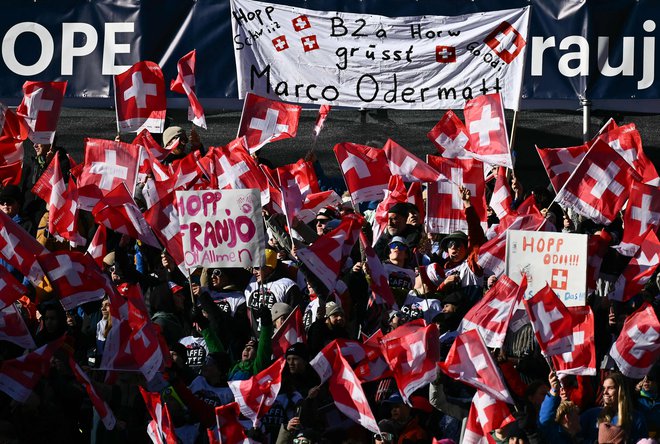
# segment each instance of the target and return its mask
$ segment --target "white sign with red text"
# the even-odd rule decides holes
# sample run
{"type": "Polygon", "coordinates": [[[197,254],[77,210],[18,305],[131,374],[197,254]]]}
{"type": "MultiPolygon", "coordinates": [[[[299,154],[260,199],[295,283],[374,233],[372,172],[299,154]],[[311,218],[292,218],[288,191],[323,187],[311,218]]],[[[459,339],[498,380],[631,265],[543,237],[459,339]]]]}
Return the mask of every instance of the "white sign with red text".
{"type": "Polygon", "coordinates": [[[524,298],[530,298],[548,284],[566,306],[585,306],[586,298],[587,246],[588,236],[583,234],[510,230],[507,233],[506,256],[506,274],[519,285],[524,272],[527,276],[528,287],[524,298]]]}
{"type": "Polygon", "coordinates": [[[261,212],[261,204],[259,190],[253,189],[238,189],[236,190],[220,190],[176,191],[176,197],[178,205],[179,221],[183,239],[184,260],[186,268],[203,267],[207,268],[238,267],[257,267],[263,265],[265,240],[261,212]]]}

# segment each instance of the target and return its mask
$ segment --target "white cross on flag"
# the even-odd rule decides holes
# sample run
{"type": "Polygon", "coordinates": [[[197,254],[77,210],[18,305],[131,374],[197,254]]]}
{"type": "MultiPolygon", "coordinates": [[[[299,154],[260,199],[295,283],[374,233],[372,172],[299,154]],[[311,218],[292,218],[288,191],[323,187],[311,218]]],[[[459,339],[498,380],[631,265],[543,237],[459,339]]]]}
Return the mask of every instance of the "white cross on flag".
{"type": "Polygon", "coordinates": [[[512,404],[514,403],[496,364],[495,363],[478,330],[469,330],[458,335],[455,340],[444,362],[437,365],[449,376],[475,388],[484,391],[497,400],[512,404]]]}
{"type": "Polygon", "coordinates": [[[660,356],[660,324],[653,308],[649,303],[645,302],[641,307],[627,318],[617,340],[612,346],[609,353],[616,363],[621,373],[630,378],[640,379],[646,376],[651,368],[657,361],[660,356]]]}
{"type": "Polygon", "coordinates": [[[51,144],[54,139],[58,120],[60,115],[61,107],[67,84],[67,82],[42,82],[26,81],[23,86],[23,100],[16,110],[16,114],[24,119],[29,129],[29,138],[34,143],[51,144]]]}
{"type": "Polygon", "coordinates": [[[301,159],[294,164],[288,164],[283,166],[277,167],[277,170],[287,170],[293,177],[300,190],[301,195],[304,199],[309,193],[317,193],[321,191],[319,186],[317,177],[312,163],[303,159],[301,159]]]}
{"type": "Polygon", "coordinates": [[[69,354],[69,365],[76,379],[85,389],[95,409],[107,430],[113,430],[116,424],[116,419],[112,411],[109,406],[99,395],[91,381],[87,375],[73,358],[73,354],[69,354]]]}
{"type": "Polygon", "coordinates": [[[36,285],[40,284],[44,276],[44,272],[35,258],[39,255],[47,252],[44,246],[9,217],[4,212],[0,211],[0,256],[27,278],[36,285]]]}
{"type": "Polygon", "coordinates": [[[549,179],[554,190],[558,192],[569,178],[571,174],[576,168],[589,149],[591,143],[585,144],[578,146],[559,148],[543,148],[536,147],[537,152],[544,166],[549,179]]]}
{"type": "Polygon", "coordinates": [[[598,138],[606,143],[625,159],[637,172],[642,177],[641,181],[647,184],[656,186],[660,186],[660,179],[654,165],[646,155],[643,150],[640,134],[636,128],[635,124],[631,123],[600,134],[598,138]]]}
{"type": "Polygon", "coordinates": [[[177,63],[177,78],[171,82],[170,87],[172,91],[187,95],[190,103],[188,110],[188,119],[196,125],[206,129],[207,127],[203,108],[196,95],[195,90],[195,74],[196,50],[192,50],[181,58],[177,63]]]}
{"type": "Polygon", "coordinates": [[[67,187],[62,176],[61,171],[59,156],[56,155],[51,162],[53,166],[53,174],[50,181],[51,187],[50,197],[48,201],[48,210],[49,214],[48,223],[48,229],[51,234],[63,239],[70,241],[73,245],[83,245],[87,242],[78,232],[78,189],[72,177],[69,177],[69,182],[67,187]]]}
{"type": "MultiPolygon", "coordinates": [[[[550,286],[547,284],[533,296],[529,299],[524,299],[524,304],[533,327],[535,335],[543,353],[547,356],[552,356],[558,354],[572,351],[573,347],[572,334],[572,319],[571,314],[555,293],[550,286]]],[[[526,286],[526,275],[523,279],[526,286]]]]}
{"type": "Polygon", "coordinates": [[[471,191],[471,203],[484,227],[487,219],[485,196],[484,167],[481,161],[474,159],[448,159],[441,157],[428,155],[427,162],[430,166],[439,172],[442,178],[437,183],[429,185],[427,199],[427,216],[426,220],[428,233],[449,233],[459,230],[467,231],[468,227],[463,202],[460,196],[459,186],[464,186],[471,191]]]}
{"type": "Polygon", "coordinates": [[[389,163],[389,168],[392,174],[401,176],[405,182],[435,182],[439,179],[440,174],[426,163],[391,139],[388,139],[383,148],[389,163]]]}
{"type": "Polygon", "coordinates": [[[27,293],[27,289],[8,271],[2,266],[0,266],[0,309],[3,309],[11,304],[27,293]]]}
{"type": "Polygon", "coordinates": [[[147,409],[152,419],[149,423],[147,428],[147,432],[154,444],[167,444],[179,442],[175,433],[175,426],[171,418],[169,410],[166,404],[162,399],[161,394],[157,392],[148,392],[142,386],[138,386],[147,409]]]}
{"type": "Polygon", "coordinates": [[[44,270],[62,305],[67,311],[85,303],[102,299],[111,284],[106,276],[96,264],[90,256],[78,251],[57,251],[39,256],[38,260],[44,270]]]}
{"type": "Polygon", "coordinates": [[[382,199],[391,173],[389,169],[387,158],[383,150],[363,145],[346,142],[335,145],[334,152],[345,180],[353,202],[358,203],[382,199]]]}
{"type": "Polygon", "coordinates": [[[406,203],[408,197],[406,188],[402,177],[398,175],[390,175],[384,199],[379,203],[378,203],[372,223],[373,240],[372,244],[374,245],[386,228],[388,221],[388,210],[397,203],[406,203]]]}
{"type": "Polygon", "coordinates": [[[136,187],[139,153],[139,146],[130,144],[107,140],[85,138],[85,162],[78,183],[81,209],[91,211],[101,197],[105,195],[122,183],[126,186],[132,196],[136,187]]]}
{"type": "Polygon", "coordinates": [[[507,404],[492,397],[487,393],[478,389],[472,400],[463,437],[462,443],[467,444],[488,443],[493,442],[490,434],[493,430],[503,428],[507,425],[515,421],[507,404]]]}
{"type": "Polygon", "coordinates": [[[381,350],[392,372],[400,392],[405,402],[410,405],[409,397],[418,389],[427,385],[437,377],[437,362],[440,358],[439,353],[440,346],[438,328],[434,322],[425,327],[423,319],[419,319],[405,324],[397,328],[382,338],[381,343],[381,350]]]}
{"type": "Polygon", "coordinates": [[[343,265],[350,254],[351,250],[357,241],[361,228],[364,219],[358,215],[350,214],[343,217],[339,226],[333,230],[321,236],[309,247],[298,250],[299,259],[309,268],[326,287],[330,293],[336,288],[339,273],[343,265]]]}
{"type": "Polygon", "coordinates": [[[382,330],[379,330],[361,343],[354,340],[338,339],[328,344],[320,353],[327,354],[329,348],[333,347],[334,343],[338,345],[341,353],[353,369],[356,375],[362,383],[374,381],[388,377],[392,377],[392,373],[382,353],[380,342],[383,336],[382,330]]]}
{"type": "Polygon", "coordinates": [[[314,137],[317,138],[321,131],[331,109],[331,105],[321,105],[318,114],[313,131],[314,137]]]}
{"type": "Polygon", "coordinates": [[[472,156],[489,164],[513,168],[510,151],[504,112],[500,94],[496,93],[479,96],[467,102],[464,109],[465,125],[471,142],[465,149],[471,152],[472,156]]]}
{"type": "Polygon", "coordinates": [[[369,284],[371,292],[367,305],[367,309],[371,309],[376,305],[384,304],[386,308],[390,308],[396,304],[393,294],[389,285],[388,276],[380,260],[373,249],[364,233],[360,231],[360,238],[364,251],[364,259],[367,265],[368,273],[370,277],[369,284]]]}
{"type": "Polygon", "coordinates": [[[660,263],[660,242],[654,231],[649,231],[641,244],[639,249],[615,283],[613,291],[608,296],[610,299],[623,302],[627,301],[639,293],[652,276],[660,263]]]}
{"type": "Polygon", "coordinates": [[[299,215],[299,219],[303,220],[306,224],[315,219],[316,215],[320,209],[329,206],[337,206],[341,203],[341,199],[337,193],[333,190],[323,191],[316,193],[307,194],[303,203],[303,206],[299,215]]]}
{"type": "Polygon", "coordinates": [[[630,188],[634,180],[639,180],[639,176],[627,162],[609,146],[601,140],[597,140],[556,196],[555,202],[564,207],[572,208],[575,212],[604,225],[611,223],[628,198],[630,188]]]}
{"type": "Polygon", "coordinates": [[[443,157],[448,158],[472,158],[471,152],[466,149],[470,143],[469,135],[467,129],[464,124],[460,119],[453,111],[449,110],[443,116],[440,120],[427,134],[428,139],[434,144],[443,157]]]}
{"type": "Polygon", "coordinates": [[[292,138],[296,136],[300,114],[302,107],[298,105],[288,104],[262,97],[252,93],[247,93],[245,100],[237,137],[245,136],[250,153],[254,153],[265,145],[271,142],[288,138],[292,138]]]}
{"type": "Polygon", "coordinates": [[[328,387],[337,408],[349,418],[374,433],[380,433],[379,428],[359,379],[342,354],[336,341],[334,347],[326,347],[309,363],[319,375],[323,384],[328,379],[328,387]]]}
{"type": "Polygon", "coordinates": [[[245,427],[239,422],[238,417],[240,413],[240,408],[237,402],[231,402],[231,403],[216,407],[215,410],[217,430],[209,431],[209,444],[221,444],[225,443],[246,444],[253,444],[255,441],[248,439],[245,433],[245,427]]]}
{"type": "Polygon", "coordinates": [[[104,267],[103,266],[103,259],[107,253],[107,247],[106,243],[107,239],[107,228],[103,225],[98,225],[95,233],[90,243],[86,252],[96,263],[100,268],[104,267]]]}
{"type": "Polygon", "coordinates": [[[478,329],[486,345],[490,348],[502,348],[511,316],[516,306],[521,299],[526,288],[520,287],[507,276],[503,275],[499,278],[494,286],[466,313],[457,330],[460,333],[469,330],[478,329]]]}
{"type": "Polygon", "coordinates": [[[143,129],[143,130],[139,132],[137,136],[133,140],[131,144],[141,146],[149,150],[153,156],[155,158],[160,161],[161,160],[168,156],[170,152],[177,144],[174,143],[169,145],[168,147],[163,147],[154,139],[152,135],[147,129],[143,129]]]}
{"type": "Polygon", "coordinates": [[[596,356],[595,347],[593,339],[595,334],[593,313],[591,307],[587,306],[566,307],[570,311],[573,322],[573,349],[572,351],[552,356],[553,367],[559,375],[571,374],[574,375],[588,375],[592,376],[596,374],[596,356]]]}
{"type": "Polygon", "coordinates": [[[154,234],[165,248],[184,275],[190,274],[185,266],[185,260],[183,250],[183,236],[180,228],[178,206],[174,192],[169,193],[143,213],[146,222],[152,229],[154,234]]]}
{"type": "MultiPolygon", "coordinates": [[[[21,314],[13,303],[11,303],[0,311],[0,341],[6,341],[11,342],[23,348],[31,350],[36,348],[36,345],[32,336],[21,314]]],[[[4,299],[4,294],[2,296],[4,299]]]]}
{"type": "Polygon", "coordinates": [[[162,247],[154,235],[150,227],[145,220],[142,213],[123,183],[120,183],[117,187],[103,197],[92,209],[92,214],[96,222],[104,225],[108,228],[131,237],[159,249],[162,247]]]}
{"type": "Polygon", "coordinates": [[[246,380],[238,381],[229,381],[228,384],[243,415],[251,420],[256,425],[259,418],[263,417],[270,409],[278,394],[282,383],[282,371],[287,362],[282,356],[270,366],[259,373],[246,380]]]}
{"type": "Polygon", "coordinates": [[[47,374],[51,367],[51,359],[53,355],[61,346],[65,339],[65,335],[39,348],[28,354],[23,355],[17,358],[3,361],[0,365],[0,390],[4,392],[15,400],[21,403],[25,403],[43,375],[47,374]]]}
{"type": "Polygon", "coordinates": [[[120,133],[140,132],[143,128],[153,133],[163,133],[166,113],[166,100],[164,78],[160,67],[155,63],[148,61],[142,61],[135,64],[123,73],[114,76],[114,84],[117,121],[117,128],[120,133]]]}
{"type": "Polygon", "coordinates": [[[304,331],[302,315],[299,306],[296,306],[276,332],[273,334],[272,341],[272,347],[273,355],[276,359],[284,355],[287,349],[291,346],[297,343],[302,343],[306,342],[306,338],[304,331]]]}
{"type": "Polygon", "coordinates": [[[23,142],[27,137],[27,126],[25,122],[4,105],[0,102],[0,183],[3,187],[9,185],[19,185],[21,180],[21,174],[23,165],[24,153],[23,142]]]}
{"type": "Polygon", "coordinates": [[[660,226],[660,188],[634,181],[633,182],[623,218],[624,226],[624,230],[621,242],[616,248],[621,254],[628,256],[634,256],[649,231],[657,231],[658,226],[660,226]]]}
{"type": "Polygon", "coordinates": [[[506,175],[506,169],[503,167],[498,167],[498,170],[494,187],[489,206],[492,208],[498,218],[502,218],[511,212],[511,205],[513,200],[506,175]]]}

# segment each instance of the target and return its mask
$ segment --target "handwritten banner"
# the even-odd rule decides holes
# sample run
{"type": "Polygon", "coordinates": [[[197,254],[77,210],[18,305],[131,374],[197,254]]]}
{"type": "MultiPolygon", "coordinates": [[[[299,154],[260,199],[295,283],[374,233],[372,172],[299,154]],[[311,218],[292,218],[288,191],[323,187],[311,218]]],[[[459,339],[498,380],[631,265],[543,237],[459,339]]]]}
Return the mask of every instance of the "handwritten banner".
{"type": "Polygon", "coordinates": [[[547,284],[551,287],[566,306],[580,306],[586,304],[587,240],[587,235],[567,233],[508,230],[507,235],[506,262],[506,274],[519,285],[523,272],[527,274],[528,280],[528,287],[524,297],[530,298],[547,284]]]}
{"type": "Polygon", "coordinates": [[[264,261],[264,250],[265,240],[263,228],[259,190],[251,189],[234,190],[177,191],[176,196],[179,212],[179,220],[182,233],[185,264],[186,268],[205,267],[244,267],[261,266],[264,261]]]}
{"type": "Polygon", "coordinates": [[[372,108],[416,109],[441,109],[462,108],[466,100],[482,94],[501,92],[505,108],[518,109],[522,83],[530,7],[455,16],[388,17],[373,15],[311,10],[248,0],[231,0],[234,49],[240,98],[248,92],[274,97],[284,101],[372,108]]]}

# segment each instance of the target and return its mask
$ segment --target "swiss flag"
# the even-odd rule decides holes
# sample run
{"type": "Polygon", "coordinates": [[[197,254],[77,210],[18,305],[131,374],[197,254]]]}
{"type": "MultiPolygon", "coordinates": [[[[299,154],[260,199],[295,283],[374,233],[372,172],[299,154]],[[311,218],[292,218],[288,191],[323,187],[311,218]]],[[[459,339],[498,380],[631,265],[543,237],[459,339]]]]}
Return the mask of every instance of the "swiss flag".
{"type": "Polygon", "coordinates": [[[306,223],[308,223],[315,219],[316,215],[320,209],[329,206],[337,206],[341,203],[341,199],[335,191],[330,190],[328,191],[323,191],[316,193],[311,193],[306,195],[299,217],[302,220],[306,223]]]}
{"type": "Polygon", "coordinates": [[[511,212],[511,205],[513,200],[506,175],[506,169],[503,167],[499,167],[497,173],[495,184],[489,205],[493,210],[498,218],[502,218],[511,212]]]}
{"type": "Polygon", "coordinates": [[[448,376],[461,381],[477,389],[485,392],[496,399],[507,403],[514,404],[511,396],[505,385],[497,367],[478,330],[469,330],[458,335],[455,340],[444,362],[437,364],[448,376]]]}
{"type": "Polygon", "coordinates": [[[363,223],[363,218],[358,215],[350,214],[343,217],[339,226],[333,230],[318,238],[310,247],[298,250],[298,256],[303,263],[314,273],[330,292],[334,290],[337,284],[337,277],[357,240],[363,223]]]}
{"type": "Polygon", "coordinates": [[[44,276],[44,272],[35,258],[39,255],[48,252],[39,242],[3,212],[0,211],[0,256],[36,285],[40,284],[44,276]]]}
{"type": "Polygon", "coordinates": [[[178,214],[178,205],[175,197],[175,193],[169,193],[150,208],[144,212],[144,217],[148,225],[152,228],[155,235],[162,244],[184,274],[188,276],[188,271],[185,265],[185,261],[183,249],[183,236],[180,228],[178,214]]]}
{"type": "Polygon", "coordinates": [[[543,148],[536,147],[537,152],[542,162],[552,186],[556,193],[560,190],[586,154],[593,142],[578,146],[559,148],[543,148]]]}
{"type": "Polygon", "coordinates": [[[250,153],[254,153],[268,143],[279,140],[296,137],[298,124],[302,107],[298,105],[293,105],[271,100],[248,92],[245,100],[237,137],[245,136],[250,153]]]}
{"type": "Polygon", "coordinates": [[[304,331],[302,316],[299,306],[296,306],[277,331],[273,334],[272,341],[272,346],[273,354],[276,359],[284,355],[287,349],[293,344],[306,342],[304,331]]]}
{"type": "Polygon", "coordinates": [[[438,328],[434,322],[424,327],[424,321],[420,319],[404,324],[382,338],[381,343],[383,354],[393,374],[405,403],[409,403],[409,397],[418,389],[425,386],[434,380],[437,376],[436,364],[440,357],[439,352],[440,346],[438,328]]]}
{"type": "Polygon", "coordinates": [[[506,21],[504,21],[493,30],[484,40],[484,41],[493,51],[496,55],[506,63],[509,64],[522,52],[526,44],[526,42],[522,34],[514,27],[506,21]]]}
{"type": "Polygon", "coordinates": [[[102,299],[112,284],[107,277],[96,264],[91,257],[80,252],[74,251],[56,251],[38,257],[38,260],[59,297],[61,303],[65,310],[70,310],[80,305],[88,302],[102,299]]]}
{"type": "Polygon", "coordinates": [[[86,252],[96,263],[100,267],[98,268],[103,268],[103,259],[107,253],[107,247],[106,243],[107,239],[107,228],[103,225],[97,225],[97,229],[90,243],[86,252]]]}
{"type": "Polygon", "coordinates": [[[240,413],[240,408],[237,402],[233,402],[222,406],[215,407],[217,430],[212,432],[214,436],[219,444],[224,443],[247,444],[253,443],[247,437],[245,433],[245,429],[242,424],[238,421],[238,416],[240,413]]]}
{"type": "Polygon", "coordinates": [[[21,356],[15,359],[7,360],[0,363],[0,390],[4,392],[15,400],[21,403],[25,403],[42,376],[46,375],[49,371],[53,354],[62,346],[66,336],[63,336],[37,349],[32,352],[21,356]]]}
{"type": "Polygon", "coordinates": [[[315,138],[319,135],[323,127],[326,120],[331,109],[331,105],[321,105],[318,114],[313,131],[315,138]]]}
{"type": "Polygon", "coordinates": [[[379,429],[368,400],[363,390],[359,379],[342,354],[337,343],[333,342],[334,346],[324,348],[310,363],[319,375],[322,383],[328,380],[328,387],[336,406],[344,415],[374,433],[379,433],[379,429]]]}
{"type": "Polygon", "coordinates": [[[85,389],[95,409],[107,430],[113,430],[116,424],[116,419],[108,404],[100,397],[91,381],[87,375],[76,362],[71,354],[69,357],[69,365],[76,379],[85,389]]]}
{"type": "Polygon", "coordinates": [[[66,90],[67,82],[44,82],[26,81],[23,85],[23,100],[16,110],[16,114],[24,119],[29,129],[29,138],[33,143],[52,144],[54,139],[63,99],[66,90]]]}
{"type": "Polygon", "coordinates": [[[228,383],[236,401],[240,407],[241,413],[248,418],[256,425],[259,418],[263,417],[270,409],[278,394],[282,383],[282,371],[287,362],[282,356],[275,361],[272,365],[247,380],[237,381],[229,381],[228,383]]]}
{"type": "Polygon", "coordinates": [[[290,231],[294,224],[294,219],[299,213],[302,208],[303,198],[299,187],[289,170],[279,170],[278,168],[277,173],[280,185],[281,199],[281,205],[290,231]]]}
{"type": "Polygon", "coordinates": [[[212,160],[212,166],[215,170],[214,176],[217,181],[217,185],[218,189],[245,189],[254,188],[260,190],[262,206],[266,205],[270,201],[270,197],[267,178],[248,152],[245,145],[245,138],[240,137],[231,142],[225,146],[209,148],[209,151],[206,156],[212,160]]]}
{"type": "Polygon", "coordinates": [[[277,170],[287,170],[293,177],[300,190],[302,197],[305,198],[308,194],[321,192],[316,174],[312,163],[303,159],[301,159],[294,164],[288,164],[277,168],[277,170]]]}
{"type": "Polygon", "coordinates": [[[451,110],[446,112],[440,120],[427,134],[428,139],[434,144],[442,156],[446,158],[472,158],[471,154],[467,149],[470,143],[470,139],[468,131],[465,125],[455,113],[451,110]]]}
{"type": "Polygon", "coordinates": [[[51,162],[53,166],[53,174],[50,182],[51,188],[50,197],[48,201],[48,210],[49,214],[48,223],[48,229],[51,234],[56,235],[75,244],[84,245],[86,241],[78,232],[78,189],[73,179],[69,176],[69,182],[67,187],[61,173],[61,169],[59,160],[59,156],[56,155],[51,162]]]}
{"type": "Polygon", "coordinates": [[[469,330],[478,329],[486,345],[490,348],[502,348],[511,316],[516,306],[523,296],[527,286],[519,286],[507,276],[503,275],[499,278],[494,286],[486,293],[482,299],[467,312],[457,330],[460,333],[469,330]]]}
{"type": "Polygon", "coordinates": [[[81,198],[81,208],[90,211],[100,198],[116,188],[119,184],[124,183],[132,196],[136,185],[139,154],[139,146],[108,140],[86,138],[85,143],[85,163],[78,182],[79,194],[81,198]]]}
{"type": "Polygon", "coordinates": [[[23,165],[23,161],[19,161],[8,164],[0,164],[0,184],[3,188],[9,185],[19,185],[22,172],[23,165]]]}
{"type": "Polygon", "coordinates": [[[388,160],[390,172],[394,175],[398,175],[402,177],[405,182],[435,182],[439,179],[440,174],[426,163],[389,138],[384,145],[383,149],[388,160]]]}
{"type": "Polygon", "coordinates": [[[634,256],[649,230],[656,232],[659,225],[660,227],[660,187],[634,182],[633,182],[623,218],[624,226],[624,230],[621,242],[617,247],[618,251],[627,256],[634,256]]]}
{"type": "Polygon", "coordinates": [[[139,132],[145,128],[153,133],[163,133],[166,113],[166,100],[164,78],[160,67],[155,63],[148,61],[142,61],[135,64],[123,73],[114,76],[115,99],[118,131],[122,133],[139,132]]]}
{"type": "Polygon", "coordinates": [[[364,249],[364,259],[367,265],[368,273],[370,277],[369,284],[371,292],[368,302],[368,308],[372,309],[374,305],[384,304],[388,309],[396,304],[393,294],[389,285],[388,276],[380,260],[371,246],[366,236],[361,230],[360,235],[360,240],[364,249]]]}
{"type": "Polygon", "coordinates": [[[171,444],[179,442],[175,433],[175,427],[166,404],[162,400],[160,393],[146,391],[142,386],[138,386],[147,409],[152,419],[148,425],[147,432],[155,444],[171,444]]]}
{"type": "Polygon", "coordinates": [[[613,221],[629,196],[628,190],[632,184],[633,180],[638,180],[639,176],[627,162],[609,146],[601,140],[597,140],[556,196],[555,201],[563,206],[572,208],[575,212],[595,221],[601,224],[607,225],[613,221]]]}
{"type": "Polygon", "coordinates": [[[553,367],[559,375],[567,374],[580,375],[590,375],[592,376],[596,374],[596,357],[594,341],[594,319],[592,309],[588,306],[566,307],[570,312],[573,323],[572,328],[573,332],[572,335],[573,349],[572,351],[552,356],[553,367]]]}
{"type": "Polygon", "coordinates": [[[27,125],[19,121],[18,117],[2,103],[0,103],[0,184],[3,186],[20,184],[24,155],[23,142],[27,137],[27,125]]]}
{"type": "Polygon", "coordinates": [[[374,245],[386,228],[388,221],[388,210],[397,203],[405,203],[408,199],[408,194],[402,177],[398,175],[390,175],[384,199],[378,204],[375,212],[375,216],[372,221],[373,243],[374,245]]]}
{"type": "Polygon", "coordinates": [[[195,90],[195,74],[196,50],[192,50],[181,58],[177,63],[177,78],[171,82],[170,89],[175,92],[186,94],[190,103],[188,110],[188,119],[196,125],[206,129],[207,127],[203,108],[196,95],[195,90]]]}
{"type": "Polygon", "coordinates": [[[15,305],[10,303],[10,304],[0,310],[0,341],[6,341],[11,342],[25,349],[35,349],[36,345],[32,336],[21,314],[18,310],[15,305]]]}
{"type": "Polygon", "coordinates": [[[612,346],[609,353],[616,363],[621,373],[630,378],[640,379],[646,376],[651,368],[657,361],[660,354],[660,323],[651,304],[644,303],[640,308],[627,318],[617,340],[612,346]]]}
{"type": "MultiPolygon", "coordinates": [[[[543,353],[547,356],[552,356],[558,354],[572,351],[573,347],[572,336],[572,322],[571,314],[548,284],[542,288],[531,299],[524,299],[524,304],[533,327],[535,335],[543,353]]],[[[526,276],[523,280],[526,286],[526,276]]]]}
{"type": "Polygon", "coordinates": [[[174,144],[169,145],[167,148],[162,147],[153,137],[151,133],[146,129],[141,130],[132,142],[133,145],[137,145],[149,150],[154,157],[158,160],[163,160],[170,152],[176,145],[174,144]]]}
{"type": "Polygon", "coordinates": [[[0,266],[0,310],[10,305],[21,297],[27,293],[27,289],[11,274],[4,267],[0,266]]]}
{"type": "MultiPolygon", "coordinates": [[[[383,355],[381,346],[379,341],[383,338],[382,330],[378,330],[375,334],[368,338],[362,343],[352,340],[340,339],[336,340],[342,355],[353,369],[356,375],[362,383],[393,376],[389,366],[383,355]]],[[[333,343],[329,343],[321,353],[327,354],[327,349],[333,347],[333,343]]]]}
{"type": "Polygon", "coordinates": [[[654,231],[649,231],[636,254],[626,267],[624,271],[618,278],[614,285],[614,289],[608,296],[610,299],[624,302],[630,299],[639,293],[651,278],[660,263],[660,242],[654,231]]]}
{"type": "Polygon", "coordinates": [[[589,291],[595,291],[597,279],[598,279],[602,262],[609,248],[612,238],[611,234],[604,230],[601,230],[593,235],[589,235],[588,240],[587,255],[588,253],[587,268],[587,287],[589,291]]]}
{"type": "Polygon", "coordinates": [[[498,165],[513,169],[509,148],[509,144],[504,112],[500,94],[496,93],[479,96],[467,102],[464,109],[465,124],[471,143],[465,148],[476,158],[492,165],[498,165]]]}
{"type": "Polygon", "coordinates": [[[439,172],[444,179],[439,180],[436,184],[429,184],[427,202],[427,230],[432,233],[449,233],[459,230],[467,231],[468,226],[466,221],[463,202],[460,197],[459,186],[464,186],[471,191],[471,202],[484,227],[487,220],[483,163],[475,159],[447,159],[437,156],[427,156],[427,163],[439,172]]]}
{"type": "Polygon", "coordinates": [[[366,202],[374,200],[381,200],[384,196],[390,174],[387,158],[383,150],[363,145],[346,142],[335,145],[334,152],[354,203],[366,202]]]}
{"type": "Polygon", "coordinates": [[[142,213],[124,185],[120,183],[117,187],[105,196],[93,207],[92,212],[95,221],[113,230],[144,242],[156,248],[162,248],[154,235],[151,229],[145,220],[142,213]]]}
{"type": "Polygon", "coordinates": [[[490,396],[489,394],[478,389],[472,400],[462,443],[467,444],[488,443],[495,442],[490,433],[494,430],[503,428],[507,425],[515,421],[507,404],[490,396]]]}
{"type": "Polygon", "coordinates": [[[660,186],[660,179],[656,170],[653,164],[648,158],[643,151],[641,137],[635,125],[632,123],[602,133],[598,138],[606,143],[620,155],[632,166],[642,178],[642,182],[656,186],[660,186]]]}

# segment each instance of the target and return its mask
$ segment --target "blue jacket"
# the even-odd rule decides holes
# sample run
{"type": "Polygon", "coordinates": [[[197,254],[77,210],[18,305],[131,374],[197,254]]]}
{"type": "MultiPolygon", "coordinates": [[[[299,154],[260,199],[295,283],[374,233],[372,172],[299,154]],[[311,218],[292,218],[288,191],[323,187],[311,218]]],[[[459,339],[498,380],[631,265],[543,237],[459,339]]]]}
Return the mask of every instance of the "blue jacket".
{"type": "Polygon", "coordinates": [[[567,432],[565,428],[558,424],[555,420],[557,410],[561,401],[560,396],[551,396],[548,392],[544,399],[539,412],[539,431],[544,441],[552,444],[575,443],[582,442],[581,435],[579,435],[574,438],[567,432]]]}
{"type": "MultiPolygon", "coordinates": [[[[584,412],[580,417],[582,432],[585,437],[585,442],[592,443],[597,442],[598,436],[598,417],[603,408],[601,407],[594,407],[584,412]]],[[[640,412],[635,410],[632,414],[632,425],[628,433],[628,442],[632,443],[636,443],[641,439],[648,437],[648,431],[646,422],[643,416],[640,412]]],[[[611,422],[614,426],[618,424],[618,416],[614,416],[611,422]]]]}

